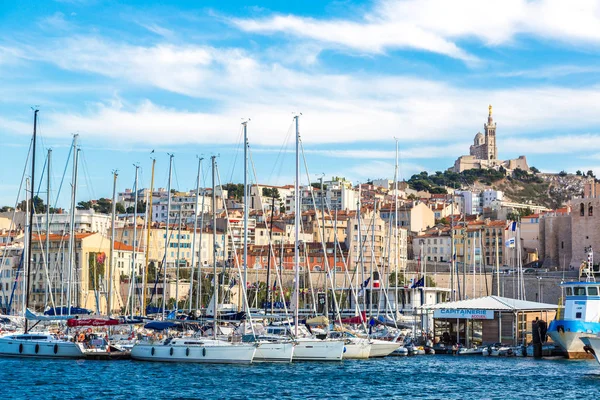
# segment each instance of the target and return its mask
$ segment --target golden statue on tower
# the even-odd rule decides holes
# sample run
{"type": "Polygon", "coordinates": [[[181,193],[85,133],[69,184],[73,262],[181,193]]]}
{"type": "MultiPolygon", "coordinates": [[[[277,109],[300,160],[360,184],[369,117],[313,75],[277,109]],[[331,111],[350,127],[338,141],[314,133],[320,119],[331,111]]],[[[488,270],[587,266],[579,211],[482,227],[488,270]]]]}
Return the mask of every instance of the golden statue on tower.
{"type": "Polygon", "coordinates": [[[489,108],[489,116],[493,115],[492,114],[492,105],[489,105],[488,110],[489,108]]]}

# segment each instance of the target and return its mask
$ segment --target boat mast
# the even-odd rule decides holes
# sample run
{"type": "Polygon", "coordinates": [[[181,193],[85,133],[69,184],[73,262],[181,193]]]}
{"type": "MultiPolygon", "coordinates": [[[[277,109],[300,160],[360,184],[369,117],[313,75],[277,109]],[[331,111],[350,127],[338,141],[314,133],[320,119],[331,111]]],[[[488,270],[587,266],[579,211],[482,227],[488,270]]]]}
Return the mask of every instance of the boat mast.
{"type": "Polygon", "coordinates": [[[168,181],[167,196],[167,217],[165,231],[165,238],[163,268],[163,295],[162,308],[163,316],[166,309],[167,300],[166,299],[167,281],[166,277],[167,267],[167,259],[169,240],[169,232],[171,197],[171,184],[172,172],[173,154],[170,154],[169,165],[168,181]]]}
{"type": "Polygon", "coordinates": [[[154,180],[156,159],[153,156],[152,160],[151,177],[150,189],[148,201],[146,205],[147,213],[147,219],[146,224],[147,228],[146,232],[145,267],[143,271],[142,296],[142,302],[141,309],[142,315],[146,315],[146,309],[147,281],[149,265],[149,257],[150,241],[152,225],[152,218],[153,194],[154,180]]]}
{"type": "Polygon", "coordinates": [[[454,277],[455,259],[455,254],[454,231],[454,204],[455,196],[454,198],[454,191],[451,196],[451,223],[450,227],[451,241],[451,257],[450,280],[450,290],[451,288],[450,296],[450,300],[455,301],[454,277]]]}
{"type": "Polygon", "coordinates": [[[116,189],[118,173],[115,169],[113,172],[113,191],[112,200],[111,223],[111,233],[110,250],[109,273],[108,293],[107,304],[107,315],[110,316],[112,312],[113,302],[112,304],[114,273],[114,254],[115,246],[114,244],[116,236],[116,228],[115,224],[116,218],[116,189]]]}
{"type": "Polygon", "coordinates": [[[202,246],[204,223],[204,215],[205,205],[206,191],[207,190],[203,189],[203,193],[201,209],[200,234],[199,242],[198,261],[197,279],[198,285],[197,295],[196,302],[196,309],[199,310],[201,309],[202,284],[202,246]]]}
{"type": "Polygon", "coordinates": [[[79,135],[75,133],[73,141],[73,164],[72,179],[71,202],[70,224],[69,229],[69,260],[68,264],[69,268],[68,272],[67,291],[67,315],[71,314],[72,299],[71,298],[73,273],[75,253],[75,231],[74,227],[75,223],[76,201],[77,176],[78,170],[78,157],[79,151],[77,148],[77,140],[79,135]]]}
{"type": "Polygon", "coordinates": [[[294,324],[295,330],[294,335],[298,337],[299,288],[299,246],[300,244],[299,239],[300,203],[300,193],[299,186],[300,170],[299,147],[300,134],[299,131],[299,115],[294,116],[295,122],[296,155],[295,186],[294,190],[295,196],[295,216],[294,220],[295,226],[295,247],[294,252],[295,274],[295,287],[294,289],[296,298],[295,299],[296,304],[294,304],[294,324]]]}
{"type": "Polygon", "coordinates": [[[131,269],[131,317],[133,320],[134,313],[135,301],[135,297],[137,292],[136,287],[136,264],[137,242],[137,224],[138,202],[138,179],[139,165],[135,164],[134,167],[135,167],[134,196],[134,217],[133,244],[133,249],[131,269]]]}
{"type": "Polygon", "coordinates": [[[50,242],[49,215],[50,207],[51,199],[50,201],[51,173],[51,161],[52,149],[48,149],[47,158],[47,181],[46,216],[46,223],[45,258],[45,263],[46,273],[48,277],[48,281],[46,282],[45,289],[44,304],[47,305],[48,303],[49,292],[50,282],[50,263],[49,256],[50,242]]]}
{"type": "MultiPolygon", "coordinates": [[[[31,267],[31,256],[33,225],[33,217],[35,213],[34,197],[35,177],[36,144],[37,140],[37,117],[39,110],[35,109],[34,114],[33,142],[32,149],[31,179],[31,191],[30,195],[31,201],[31,210],[29,215],[28,248],[27,269],[26,273],[25,304],[25,311],[27,311],[29,304],[30,275],[31,267]]],[[[26,316],[24,314],[25,320],[25,333],[28,333],[28,324],[26,316]]]]}
{"type": "Polygon", "coordinates": [[[217,259],[216,224],[216,203],[215,180],[216,160],[216,156],[211,156],[212,166],[212,220],[213,242],[213,281],[214,283],[213,288],[214,292],[213,296],[214,300],[213,325],[213,338],[217,340],[218,314],[218,302],[219,288],[218,290],[219,280],[217,274],[217,259]]]}
{"type": "Polygon", "coordinates": [[[395,269],[394,267],[395,275],[394,289],[395,299],[394,301],[396,318],[398,314],[398,268],[399,256],[398,252],[399,248],[398,244],[399,240],[398,235],[398,183],[399,176],[398,171],[398,160],[399,156],[398,149],[398,139],[395,139],[396,143],[395,160],[394,187],[395,188],[394,195],[394,257],[395,269]]]}
{"type": "MultiPolygon", "coordinates": [[[[196,255],[195,257],[196,241],[197,223],[198,217],[199,195],[200,186],[201,166],[203,158],[199,158],[198,167],[197,177],[195,198],[194,213],[194,220],[192,242],[192,254],[191,263],[190,284],[189,297],[188,295],[189,303],[189,307],[188,311],[191,312],[192,310],[192,302],[194,282],[194,270],[196,266],[196,255]]],[[[197,284],[200,286],[200,283],[197,284]]]]}
{"type": "Polygon", "coordinates": [[[244,291],[247,293],[248,284],[247,283],[247,277],[248,235],[248,209],[249,203],[248,194],[249,194],[247,178],[248,178],[248,153],[247,155],[248,148],[247,129],[247,125],[248,121],[245,121],[241,124],[243,125],[244,157],[244,183],[243,206],[244,232],[243,241],[244,245],[243,254],[243,264],[244,272],[242,286],[244,291]]]}
{"type": "Polygon", "coordinates": [[[174,310],[178,311],[179,285],[179,278],[180,260],[181,240],[182,218],[182,205],[180,205],[179,216],[178,230],[177,237],[177,245],[176,276],[175,299],[174,310]]]}
{"type": "MultiPolygon", "coordinates": [[[[272,194],[271,217],[269,233],[268,257],[267,261],[266,284],[266,297],[265,310],[265,314],[267,314],[267,309],[272,301],[271,298],[270,281],[270,277],[271,259],[274,254],[272,250],[272,238],[273,222],[275,202],[275,197],[273,193],[272,194]]],[[[273,307],[271,303],[271,308],[273,307]]]]}
{"type": "MultiPolygon", "coordinates": [[[[27,287],[26,289],[27,281],[27,274],[24,270],[24,277],[21,283],[21,299],[22,315],[26,318],[26,305],[28,294],[27,287]]],[[[29,235],[30,227],[29,222],[26,218],[25,225],[25,231],[24,231],[26,242],[24,245],[23,263],[28,263],[30,251],[29,244],[32,240],[29,240],[29,235]]],[[[30,179],[26,177],[25,188],[25,197],[26,201],[25,208],[25,215],[29,217],[30,211],[30,201],[27,200],[27,193],[30,187],[30,179]]],[[[25,264],[25,269],[27,268],[27,264],[25,264]]]]}

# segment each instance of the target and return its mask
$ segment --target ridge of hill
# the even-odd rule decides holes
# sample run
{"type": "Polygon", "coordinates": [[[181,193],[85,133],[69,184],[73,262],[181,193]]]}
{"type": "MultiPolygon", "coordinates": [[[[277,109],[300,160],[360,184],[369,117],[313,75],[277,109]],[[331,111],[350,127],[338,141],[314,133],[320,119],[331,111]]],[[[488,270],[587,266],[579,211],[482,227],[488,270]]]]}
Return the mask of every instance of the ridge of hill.
{"type": "Polygon", "coordinates": [[[506,201],[544,206],[553,209],[561,207],[573,197],[582,195],[585,183],[595,180],[595,177],[572,174],[568,174],[563,171],[557,174],[541,173],[532,167],[533,172],[529,173],[516,168],[509,176],[504,170],[478,169],[466,170],[460,173],[449,171],[438,171],[433,174],[423,172],[413,175],[408,181],[409,186],[416,190],[425,190],[431,193],[446,193],[448,188],[454,188],[464,190],[480,190],[491,189],[504,191],[506,201]]]}

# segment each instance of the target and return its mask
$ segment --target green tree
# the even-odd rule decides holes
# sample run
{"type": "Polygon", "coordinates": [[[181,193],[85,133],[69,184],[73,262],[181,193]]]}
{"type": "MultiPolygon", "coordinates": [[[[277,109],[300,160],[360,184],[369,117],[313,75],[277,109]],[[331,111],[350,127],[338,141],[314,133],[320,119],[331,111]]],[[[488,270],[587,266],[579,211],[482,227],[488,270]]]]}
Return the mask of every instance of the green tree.
{"type": "Polygon", "coordinates": [[[577,170],[576,173],[577,176],[582,176],[583,175],[581,171],[582,170],[577,170]]]}
{"type": "Polygon", "coordinates": [[[9,206],[4,206],[0,208],[0,212],[4,213],[6,212],[10,212],[14,210],[14,208],[9,206]]]}
{"type": "Polygon", "coordinates": [[[90,201],[81,201],[77,204],[76,208],[79,210],[88,210],[92,209],[92,202],[90,201]]]}
{"type": "Polygon", "coordinates": [[[595,176],[592,170],[588,170],[586,174],[589,177],[595,178],[595,176]]]}
{"type": "Polygon", "coordinates": [[[97,202],[93,207],[95,211],[101,213],[106,214],[110,214],[112,211],[112,202],[110,199],[104,198],[100,198],[97,202]]]}
{"type": "MultiPolygon", "coordinates": [[[[45,213],[46,211],[46,205],[45,205],[43,200],[38,196],[34,196],[33,201],[34,206],[35,204],[35,213],[45,213]]],[[[21,211],[25,211],[27,203],[31,205],[31,200],[23,200],[18,204],[17,208],[21,211]]],[[[31,212],[31,207],[30,210],[31,212]]]]}
{"type": "MultiPolygon", "coordinates": [[[[146,211],[146,202],[142,200],[138,200],[137,207],[137,213],[140,214],[144,214],[146,211]]],[[[126,211],[127,213],[132,214],[136,211],[135,210],[134,206],[131,206],[126,209],[126,211]]]]}
{"type": "Polygon", "coordinates": [[[266,188],[262,188],[262,196],[269,198],[273,198],[278,199],[281,197],[277,188],[270,188],[264,187],[266,188]]]}
{"type": "Polygon", "coordinates": [[[126,212],[126,210],[123,204],[119,202],[116,205],[116,213],[118,213],[122,214],[126,212]]]}
{"type": "Polygon", "coordinates": [[[540,172],[540,170],[533,166],[531,166],[530,169],[533,174],[536,174],[540,172]]]}

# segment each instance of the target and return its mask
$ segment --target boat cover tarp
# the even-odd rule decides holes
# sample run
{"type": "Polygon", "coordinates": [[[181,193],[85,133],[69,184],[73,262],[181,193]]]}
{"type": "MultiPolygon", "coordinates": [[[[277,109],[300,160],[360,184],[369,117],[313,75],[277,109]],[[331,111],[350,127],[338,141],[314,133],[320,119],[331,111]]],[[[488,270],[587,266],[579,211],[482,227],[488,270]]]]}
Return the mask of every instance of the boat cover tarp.
{"type": "Polygon", "coordinates": [[[52,316],[61,315],[59,316],[74,315],[88,315],[92,314],[92,311],[84,308],[78,307],[73,307],[75,306],[69,307],[64,306],[60,307],[52,307],[44,311],[44,315],[52,316]],[[68,312],[70,308],[70,313],[68,312]]]}
{"type": "Polygon", "coordinates": [[[173,322],[163,321],[152,321],[144,326],[144,328],[149,329],[156,330],[177,329],[181,330],[183,328],[182,324],[173,322]]]}
{"type": "Polygon", "coordinates": [[[31,311],[32,310],[27,309],[26,312],[26,319],[28,320],[43,321],[47,321],[66,320],[73,317],[72,316],[64,315],[65,316],[58,315],[60,316],[49,316],[36,314],[31,311]]]}
{"type": "Polygon", "coordinates": [[[327,317],[323,316],[317,316],[306,320],[306,324],[309,325],[327,325],[329,324],[329,320],[327,317]]]}
{"type": "Polygon", "coordinates": [[[341,322],[345,324],[360,324],[367,321],[365,310],[360,314],[362,315],[342,319],[341,322]]]}

